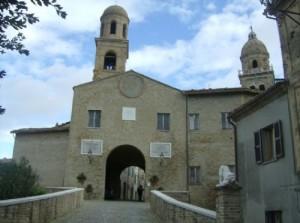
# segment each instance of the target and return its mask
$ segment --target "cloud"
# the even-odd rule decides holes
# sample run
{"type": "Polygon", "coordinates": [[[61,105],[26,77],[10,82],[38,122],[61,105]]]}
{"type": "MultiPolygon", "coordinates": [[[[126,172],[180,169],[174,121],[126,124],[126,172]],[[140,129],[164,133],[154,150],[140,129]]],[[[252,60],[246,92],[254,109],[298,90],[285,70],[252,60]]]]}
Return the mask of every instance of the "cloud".
{"type": "Polygon", "coordinates": [[[257,2],[245,0],[239,1],[234,0],[229,4],[220,12],[212,13],[204,19],[199,21],[198,29],[192,39],[186,40],[178,40],[174,43],[146,46],[131,53],[129,58],[128,65],[131,69],[135,69],[144,73],[152,75],[160,80],[174,85],[179,88],[225,87],[239,86],[238,74],[238,70],[241,69],[241,64],[239,59],[241,50],[243,45],[247,40],[250,25],[253,25],[260,39],[264,41],[271,54],[271,63],[275,64],[275,68],[280,77],[282,74],[282,68],[281,55],[276,25],[274,21],[268,20],[262,15],[262,6],[257,2]]]}

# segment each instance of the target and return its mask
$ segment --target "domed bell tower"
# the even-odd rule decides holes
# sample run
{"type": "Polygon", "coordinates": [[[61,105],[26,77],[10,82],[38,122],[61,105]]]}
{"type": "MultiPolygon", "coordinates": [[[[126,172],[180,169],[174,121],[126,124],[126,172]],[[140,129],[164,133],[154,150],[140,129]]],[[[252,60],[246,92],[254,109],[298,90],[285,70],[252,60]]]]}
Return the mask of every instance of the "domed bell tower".
{"type": "Polygon", "coordinates": [[[251,28],[251,32],[249,33],[248,40],[245,44],[242,49],[241,55],[242,71],[240,71],[239,76],[240,82],[242,87],[259,90],[263,91],[270,87],[274,84],[274,73],[272,68],[269,62],[269,54],[266,47],[262,41],[258,40],[256,34],[251,28]]]}
{"type": "Polygon", "coordinates": [[[100,37],[96,39],[96,55],[94,73],[93,80],[101,79],[121,73],[125,71],[126,61],[128,58],[128,30],[129,20],[127,12],[121,7],[117,5],[115,5],[107,8],[104,12],[101,17],[101,28],[100,37]]]}

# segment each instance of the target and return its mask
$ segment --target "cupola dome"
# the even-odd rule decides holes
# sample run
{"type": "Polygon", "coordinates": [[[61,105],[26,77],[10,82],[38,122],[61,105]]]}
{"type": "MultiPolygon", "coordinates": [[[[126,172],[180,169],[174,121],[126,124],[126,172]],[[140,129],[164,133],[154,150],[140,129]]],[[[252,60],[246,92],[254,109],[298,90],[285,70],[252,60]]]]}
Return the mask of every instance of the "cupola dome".
{"type": "Polygon", "coordinates": [[[111,6],[106,9],[105,10],[103,13],[101,18],[104,17],[108,16],[109,15],[117,15],[122,16],[128,18],[128,15],[125,9],[118,5],[114,5],[112,6],[111,6]]]}
{"type": "Polygon", "coordinates": [[[264,43],[258,39],[257,38],[256,34],[252,29],[250,33],[249,32],[248,40],[243,47],[241,53],[241,59],[248,56],[253,55],[264,55],[269,56],[269,54],[266,47],[264,43]]]}

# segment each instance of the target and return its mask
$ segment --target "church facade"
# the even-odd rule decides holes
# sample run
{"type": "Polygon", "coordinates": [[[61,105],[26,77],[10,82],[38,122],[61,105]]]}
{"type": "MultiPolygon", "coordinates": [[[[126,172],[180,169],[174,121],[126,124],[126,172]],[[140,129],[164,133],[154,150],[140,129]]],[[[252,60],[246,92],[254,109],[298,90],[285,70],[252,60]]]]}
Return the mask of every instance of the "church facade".
{"type": "Polygon", "coordinates": [[[41,184],[48,186],[71,186],[84,187],[88,198],[95,199],[120,199],[122,193],[120,175],[123,170],[130,166],[137,166],[145,171],[145,197],[146,201],[150,189],[161,189],[167,191],[189,191],[191,203],[204,207],[215,209],[215,187],[218,182],[218,170],[221,165],[228,165],[234,169],[235,162],[234,147],[234,134],[233,129],[227,118],[230,111],[243,104],[270,86],[274,84],[274,74],[269,64],[269,54],[263,43],[258,40],[254,31],[250,32],[248,41],[243,48],[241,58],[243,70],[240,74],[241,88],[206,89],[182,91],[150,78],[133,70],[127,71],[125,66],[128,55],[128,41],[127,37],[129,22],[128,14],[122,7],[114,5],[106,9],[101,17],[101,28],[100,37],[96,39],[96,56],[93,80],[89,82],[74,87],[74,92],[71,121],[51,128],[28,128],[11,131],[16,135],[13,158],[17,160],[25,156],[40,176],[41,184]]]}

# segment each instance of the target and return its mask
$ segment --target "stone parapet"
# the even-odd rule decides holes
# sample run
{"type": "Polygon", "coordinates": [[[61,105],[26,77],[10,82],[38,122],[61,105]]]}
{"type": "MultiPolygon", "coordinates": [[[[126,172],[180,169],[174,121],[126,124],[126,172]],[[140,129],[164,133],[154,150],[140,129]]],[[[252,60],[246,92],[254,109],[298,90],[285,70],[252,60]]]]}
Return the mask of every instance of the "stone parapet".
{"type": "Polygon", "coordinates": [[[216,223],[216,212],[198,207],[190,204],[179,201],[161,192],[157,191],[151,191],[150,202],[151,209],[155,214],[159,218],[160,222],[167,223],[216,223]]]}
{"type": "Polygon", "coordinates": [[[83,189],[77,188],[65,188],[63,191],[60,187],[59,192],[51,193],[44,195],[21,198],[16,199],[2,200],[0,202],[0,223],[46,223],[50,222],[59,217],[64,215],[69,212],[81,206],[83,199],[83,189]]]}
{"type": "Polygon", "coordinates": [[[220,187],[217,188],[216,211],[217,209],[217,223],[241,223],[241,216],[240,195],[240,189],[241,189],[238,185],[234,184],[235,185],[228,185],[220,187]]]}
{"type": "Polygon", "coordinates": [[[167,195],[179,201],[183,202],[190,203],[190,195],[188,191],[163,191],[163,194],[167,195]]]}

